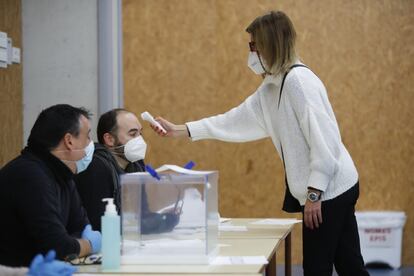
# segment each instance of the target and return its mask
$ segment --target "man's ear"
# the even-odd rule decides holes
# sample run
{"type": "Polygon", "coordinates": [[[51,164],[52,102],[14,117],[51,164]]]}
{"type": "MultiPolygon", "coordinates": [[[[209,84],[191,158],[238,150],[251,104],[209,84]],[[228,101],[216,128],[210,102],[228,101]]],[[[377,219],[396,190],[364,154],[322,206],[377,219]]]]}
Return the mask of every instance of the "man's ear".
{"type": "Polygon", "coordinates": [[[66,133],[63,138],[63,143],[64,145],[67,149],[72,150],[74,147],[73,141],[73,137],[72,134],[68,133],[66,133]]]}
{"type": "Polygon", "coordinates": [[[103,139],[106,146],[110,147],[114,147],[115,145],[115,139],[110,133],[106,133],[103,135],[103,139]]]}

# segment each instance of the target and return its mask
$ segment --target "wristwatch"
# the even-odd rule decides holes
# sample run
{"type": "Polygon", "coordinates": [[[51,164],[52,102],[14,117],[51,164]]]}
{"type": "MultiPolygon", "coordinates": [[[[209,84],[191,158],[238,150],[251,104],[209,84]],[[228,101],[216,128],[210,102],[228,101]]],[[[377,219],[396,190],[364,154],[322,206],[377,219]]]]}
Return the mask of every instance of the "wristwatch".
{"type": "Polygon", "coordinates": [[[319,194],[313,191],[308,191],[307,195],[307,199],[311,202],[316,202],[320,200],[321,198],[321,193],[319,193],[319,194]]]}

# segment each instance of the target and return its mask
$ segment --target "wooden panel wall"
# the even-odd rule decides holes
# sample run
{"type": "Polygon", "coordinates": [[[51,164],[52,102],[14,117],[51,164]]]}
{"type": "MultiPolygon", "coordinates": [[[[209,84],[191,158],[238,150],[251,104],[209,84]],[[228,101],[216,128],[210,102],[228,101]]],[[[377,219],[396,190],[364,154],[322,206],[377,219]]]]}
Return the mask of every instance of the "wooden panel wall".
{"type": "MultiPolygon", "coordinates": [[[[22,124],[23,117],[22,100],[22,64],[12,64],[6,69],[0,67],[0,168],[10,160],[17,156],[22,148],[22,139],[23,135],[22,124]]],[[[11,0],[0,0],[0,31],[5,32],[12,38],[13,46],[22,48],[22,36],[21,1],[11,0]]]]}
{"type": "MultiPolygon", "coordinates": [[[[226,111],[250,95],[262,81],[246,67],[249,37],[244,29],[255,17],[271,9],[282,9],[292,18],[298,34],[298,49],[303,61],[311,67],[325,83],[342,132],[343,139],[355,161],[360,173],[361,193],[358,210],[401,210],[407,212],[408,218],[404,233],[403,263],[413,265],[414,261],[414,197],[414,120],[414,72],[414,1],[404,0],[301,1],[231,0],[123,0],[125,107],[137,113],[147,110],[177,123],[181,123],[226,111]]],[[[189,160],[195,160],[198,169],[218,169],[220,173],[220,214],[226,217],[289,217],[281,209],[284,187],[282,166],[271,142],[267,140],[241,144],[233,144],[215,141],[190,142],[186,140],[162,139],[153,134],[147,124],[144,134],[149,146],[147,162],[156,166],[166,163],[184,164],[189,160]]],[[[294,262],[301,263],[301,229],[297,226],[294,235],[294,262]]]]}

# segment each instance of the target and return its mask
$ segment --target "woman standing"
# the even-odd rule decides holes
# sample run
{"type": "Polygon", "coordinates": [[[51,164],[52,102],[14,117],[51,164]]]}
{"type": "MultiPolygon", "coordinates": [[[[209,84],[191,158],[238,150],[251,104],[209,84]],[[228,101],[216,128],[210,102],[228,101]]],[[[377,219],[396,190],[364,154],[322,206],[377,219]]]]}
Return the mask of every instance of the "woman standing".
{"type": "Polygon", "coordinates": [[[279,11],[273,11],[255,19],[246,29],[251,38],[248,65],[255,74],[263,75],[264,80],[257,90],[240,105],[223,114],[180,125],[174,124],[162,118],[156,118],[168,132],[164,133],[156,127],[152,126],[159,135],[174,137],[190,137],[194,141],[204,139],[215,139],[232,142],[245,142],[270,137],[285,167],[286,182],[287,186],[284,205],[285,212],[303,212],[303,266],[305,275],[332,275],[333,264],[340,275],[367,275],[360,251],[360,245],[355,214],[355,206],[359,193],[358,174],[350,155],[342,142],[337,122],[323,83],[312,71],[299,61],[295,51],[295,30],[287,15],[279,11]]]}

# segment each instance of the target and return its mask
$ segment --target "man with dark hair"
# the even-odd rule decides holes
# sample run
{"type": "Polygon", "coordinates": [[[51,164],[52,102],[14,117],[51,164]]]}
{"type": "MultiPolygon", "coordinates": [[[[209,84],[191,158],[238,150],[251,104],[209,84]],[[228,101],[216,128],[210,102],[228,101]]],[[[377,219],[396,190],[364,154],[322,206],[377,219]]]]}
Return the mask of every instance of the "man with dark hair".
{"type": "MultiPolygon", "coordinates": [[[[142,127],[136,116],[132,113],[124,109],[113,109],[102,115],[99,120],[97,130],[97,134],[99,143],[95,144],[95,152],[91,163],[86,171],[78,175],[75,179],[79,193],[92,225],[96,229],[101,229],[101,217],[105,210],[105,205],[102,201],[103,198],[114,198],[114,202],[119,212],[121,208],[120,187],[120,181],[119,176],[124,173],[141,172],[145,172],[145,167],[144,160],[147,146],[142,136],[142,127]]],[[[143,218],[141,222],[141,231],[143,234],[169,231],[178,223],[178,214],[169,213],[161,214],[150,212],[145,191],[141,205],[143,212],[143,218]]]]}
{"type": "Polygon", "coordinates": [[[89,114],[86,110],[62,104],[47,108],[40,113],[30,133],[27,146],[18,157],[10,162],[0,170],[0,208],[3,224],[0,228],[0,264],[11,266],[28,266],[35,255],[39,253],[45,253],[52,249],[55,250],[59,259],[76,256],[83,256],[100,251],[101,243],[101,236],[99,232],[92,230],[73,181],[73,175],[87,168],[95,148],[89,137],[90,129],[89,114]]]}

